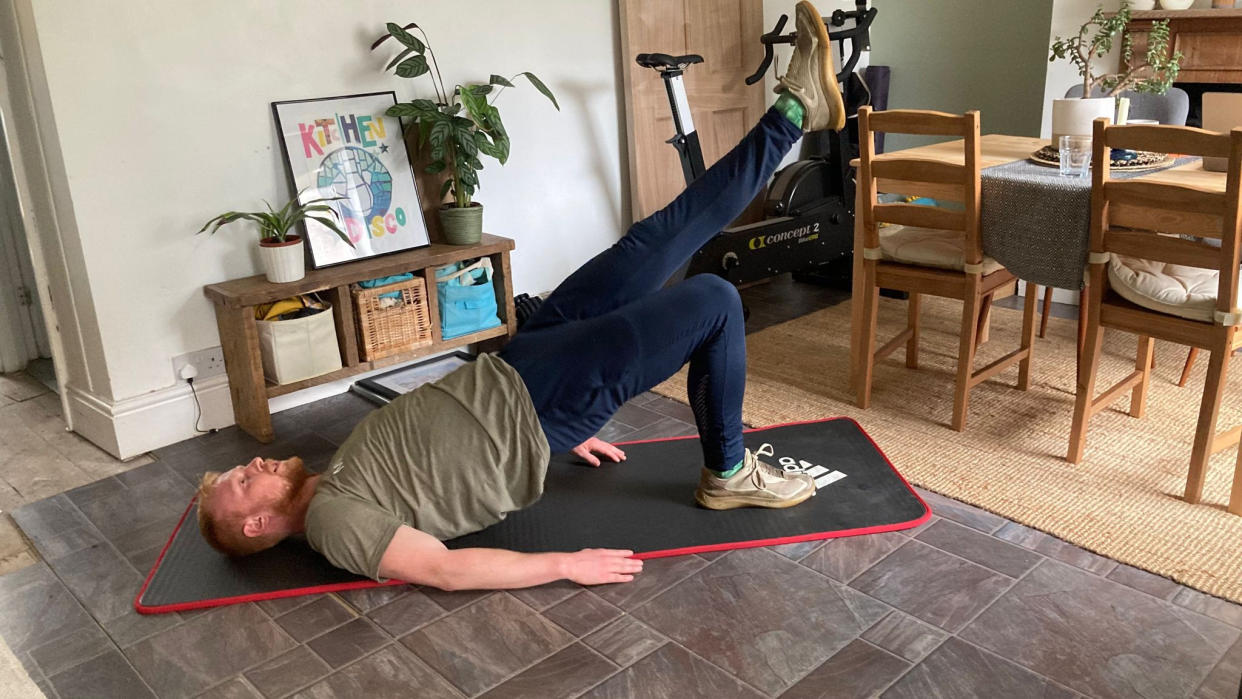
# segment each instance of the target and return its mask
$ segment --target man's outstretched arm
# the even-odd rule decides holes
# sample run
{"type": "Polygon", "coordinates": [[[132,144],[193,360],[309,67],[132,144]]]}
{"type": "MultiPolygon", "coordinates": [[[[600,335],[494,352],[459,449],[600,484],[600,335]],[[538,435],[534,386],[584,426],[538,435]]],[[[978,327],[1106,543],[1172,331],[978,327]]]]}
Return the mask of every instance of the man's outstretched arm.
{"type": "Polygon", "coordinates": [[[378,572],[382,577],[431,586],[446,590],[481,589],[514,589],[534,586],[566,578],[585,585],[631,581],[642,568],[642,561],[630,558],[632,551],[604,549],[587,549],[574,553],[547,553],[529,554],[500,549],[475,548],[450,550],[430,534],[403,525],[398,530],[381,558],[378,572]]]}

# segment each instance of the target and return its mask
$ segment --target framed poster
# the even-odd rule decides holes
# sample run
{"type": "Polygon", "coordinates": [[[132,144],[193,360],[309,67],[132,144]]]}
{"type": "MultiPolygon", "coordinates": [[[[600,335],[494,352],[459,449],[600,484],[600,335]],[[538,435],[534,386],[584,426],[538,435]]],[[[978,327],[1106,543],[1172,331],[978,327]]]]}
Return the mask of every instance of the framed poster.
{"type": "Polygon", "coordinates": [[[305,222],[306,241],[313,269],[424,246],[430,242],[399,118],[386,116],[385,111],[397,102],[394,91],[336,97],[276,102],[272,106],[290,181],[301,202],[322,198],[343,197],[328,203],[340,217],[338,223],[354,243],[353,249],[329,228],[311,219],[305,222]]]}

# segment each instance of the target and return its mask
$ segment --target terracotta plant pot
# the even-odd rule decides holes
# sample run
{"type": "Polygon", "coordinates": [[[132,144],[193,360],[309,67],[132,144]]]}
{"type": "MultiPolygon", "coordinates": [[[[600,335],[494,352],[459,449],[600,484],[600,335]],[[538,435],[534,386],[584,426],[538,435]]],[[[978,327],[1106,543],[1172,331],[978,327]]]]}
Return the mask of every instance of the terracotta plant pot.
{"type": "Polygon", "coordinates": [[[461,208],[448,204],[441,206],[439,210],[440,219],[444,232],[445,241],[450,244],[459,245],[477,244],[481,241],[483,206],[473,201],[469,207],[461,208]]]}
{"type": "Polygon", "coordinates": [[[268,281],[275,283],[282,283],[300,280],[305,276],[305,267],[303,247],[303,242],[299,235],[287,235],[284,243],[272,238],[261,240],[259,244],[260,254],[268,281]]]}

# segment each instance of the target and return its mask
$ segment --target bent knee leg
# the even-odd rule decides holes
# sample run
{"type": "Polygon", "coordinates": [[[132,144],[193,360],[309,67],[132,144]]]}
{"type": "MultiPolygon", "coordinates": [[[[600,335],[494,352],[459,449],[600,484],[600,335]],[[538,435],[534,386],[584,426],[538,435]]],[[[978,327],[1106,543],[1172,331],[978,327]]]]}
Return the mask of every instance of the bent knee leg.
{"type": "Polygon", "coordinates": [[[687,279],[680,284],[686,286],[690,301],[699,312],[718,314],[730,320],[742,321],[743,309],[739,290],[731,283],[715,274],[700,274],[687,279]]]}

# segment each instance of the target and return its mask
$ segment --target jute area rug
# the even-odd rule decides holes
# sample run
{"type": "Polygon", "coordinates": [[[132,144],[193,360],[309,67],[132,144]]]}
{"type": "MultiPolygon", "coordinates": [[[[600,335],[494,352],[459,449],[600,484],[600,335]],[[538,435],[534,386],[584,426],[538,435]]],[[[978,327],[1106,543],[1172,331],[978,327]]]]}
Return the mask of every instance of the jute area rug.
{"type": "MultiPolygon", "coordinates": [[[[1031,388],[1026,393],[1016,390],[1016,366],[972,390],[966,431],[959,433],[949,429],[961,304],[940,299],[924,298],[919,370],[906,369],[903,347],[876,365],[871,409],[858,410],[849,389],[850,306],[848,302],[748,335],[748,378],[743,416],[748,425],[759,426],[845,415],[857,419],[910,482],[1056,536],[1110,558],[1159,574],[1215,595],[1242,602],[1242,518],[1225,512],[1237,450],[1223,450],[1212,459],[1203,503],[1192,506],[1181,500],[1208,357],[1203,353],[1185,389],[1176,385],[1188,351],[1182,346],[1158,343],[1146,417],[1128,417],[1129,393],[1091,420],[1084,462],[1075,466],[1065,460],[1072,417],[1075,386],[1075,322],[1051,318],[1046,339],[1036,339],[1031,388]]],[[[1136,336],[1107,330],[1101,365],[1101,390],[1133,370],[1136,336]]],[[[995,308],[989,341],[979,349],[978,368],[1018,347],[1021,312],[995,308]]],[[[1242,357],[1234,359],[1219,430],[1242,423],[1242,357]]],[[[878,346],[904,328],[906,302],[881,298],[878,346]]],[[[685,402],[685,370],[653,390],[685,402]]]]}

